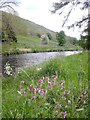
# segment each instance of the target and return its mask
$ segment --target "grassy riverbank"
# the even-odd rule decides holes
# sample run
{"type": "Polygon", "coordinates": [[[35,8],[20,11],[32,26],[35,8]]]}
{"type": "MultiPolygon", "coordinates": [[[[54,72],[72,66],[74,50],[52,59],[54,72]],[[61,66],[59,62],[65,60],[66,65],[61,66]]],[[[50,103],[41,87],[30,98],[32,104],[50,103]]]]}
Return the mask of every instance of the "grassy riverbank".
{"type": "Polygon", "coordinates": [[[43,64],[43,65],[33,68],[34,67],[27,69],[29,70],[18,70],[19,74],[15,74],[15,75],[8,78],[3,78],[2,87],[2,117],[5,118],[87,118],[88,112],[88,104],[87,100],[88,94],[87,96],[88,88],[88,57],[87,53],[79,53],[81,54],[73,55],[59,59],[55,59],[43,64]]]}
{"type": "MultiPolygon", "coordinates": [[[[2,45],[2,54],[6,55],[11,54],[18,54],[23,53],[38,52],[45,52],[58,51],[62,51],[66,50],[64,51],[73,50],[82,50],[82,48],[80,46],[76,45],[72,45],[72,44],[68,42],[63,46],[58,46],[58,44],[56,40],[54,42],[54,40],[52,41],[51,39],[47,45],[42,45],[41,42],[40,38],[36,37],[31,36],[33,37],[18,36],[17,39],[18,37],[18,42],[16,43],[10,43],[12,44],[4,43],[2,45]]],[[[1,54],[1,50],[0,52],[1,54]]]]}

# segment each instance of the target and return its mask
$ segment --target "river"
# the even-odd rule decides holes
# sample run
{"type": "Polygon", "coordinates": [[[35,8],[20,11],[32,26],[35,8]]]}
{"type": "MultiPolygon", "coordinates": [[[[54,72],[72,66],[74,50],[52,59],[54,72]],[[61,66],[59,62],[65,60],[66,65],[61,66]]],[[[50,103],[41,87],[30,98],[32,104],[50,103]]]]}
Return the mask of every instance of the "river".
{"type": "Polygon", "coordinates": [[[3,74],[5,64],[7,63],[5,62],[9,62],[11,66],[13,66],[14,69],[19,68],[17,67],[24,68],[28,68],[29,67],[38,65],[53,58],[59,58],[57,57],[61,58],[62,57],[71,55],[80,53],[82,51],[65,51],[63,52],[51,52],[37,53],[29,53],[14,55],[4,56],[0,55],[0,61],[3,61],[1,62],[0,63],[0,74],[2,72],[3,74]]]}

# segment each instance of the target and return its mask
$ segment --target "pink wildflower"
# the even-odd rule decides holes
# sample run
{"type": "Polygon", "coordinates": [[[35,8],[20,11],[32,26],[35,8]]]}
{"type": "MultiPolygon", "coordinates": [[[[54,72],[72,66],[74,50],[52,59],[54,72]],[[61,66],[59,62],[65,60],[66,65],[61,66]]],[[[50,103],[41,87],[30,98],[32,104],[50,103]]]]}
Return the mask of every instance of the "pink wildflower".
{"type": "Polygon", "coordinates": [[[46,81],[49,82],[50,78],[49,80],[49,77],[46,77],[46,81]]]}
{"type": "Polygon", "coordinates": [[[32,98],[33,100],[36,99],[36,96],[33,96],[32,98]]]}
{"type": "Polygon", "coordinates": [[[64,88],[64,86],[61,86],[61,90],[65,89],[64,88]]]}
{"type": "Polygon", "coordinates": [[[42,83],[41,82],[40,87],[42,87],[42,83]]]}
{"type": "Polygon", "coordinates": [[[41,89],[38,89],[38,93],[42,92],[41,91],[41,89]]]}
{"type": "Polygon", "coordinates": [[[66,81],[61,81],[60,83],[61,87],[65,82],[66,81]]]}
{"type": "Polygon", "coordinates": [[[31,84],[30,87],[31,89],[33,86],[33,84],[31,84]]]}
{"type": "Polygon", "coordinates": [[[26,92],[24,92],[24,96],[26,96],[26,92]]]}
{"type": "Polygon", "coordinates": [[[49,90],[52,90],[52,88],[51,86],[49,90]]]}
{"type": "Polygon", "coordinates": [[[43,90],[41,90],[41,94],[44,95],[45,93],[45,91],[43,90]]]}
{"type": "Polygon", "coordinates": [[[21,81],[20,84],[24,84],[24,81],[21,81]]]}
{"type": "Polygon", "coordinates": [[[54,80],[56,80],[58,77],[59,76],[54,76],[54,80]]]}
{"type": "Polygon", "coordinates": [[[40,83],[43,83],[43,81],[44,80],[40,79],[40,83]]]}
{"type": "Polygon", "coordinates": [[[54,79],[53,84],[54,85],[56,85],[56,81],[54,79]]]}
{"type": "Polygon", "coordinates": [[[52,83],[50,82],[48,82],[49,86],[52,86],[52,83]]]}
{"type": "Polygon", "coordinates": [[[36,94],[37,90],[37,88],[33,88],[33,93],[36,94]]]}
{"type": "Polygon", "coordinates": [[[30,88],[28,88],[29,93],[30,92],[30,88]]]}

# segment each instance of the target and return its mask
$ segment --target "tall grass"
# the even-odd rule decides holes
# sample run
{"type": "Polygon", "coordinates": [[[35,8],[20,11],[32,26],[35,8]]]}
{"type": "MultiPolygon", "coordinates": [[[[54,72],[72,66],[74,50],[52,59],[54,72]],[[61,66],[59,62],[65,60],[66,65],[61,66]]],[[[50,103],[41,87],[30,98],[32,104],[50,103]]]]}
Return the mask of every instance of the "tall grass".
{"type": "Polygon", "coordinates": [[[79,53],[81,54],[74,55],[59,59],[55,59],[48,61],[50,62],[45,63],[40,66],[30,68],[26,70],[20,70],[23,71],[19,73],[7,78],[3,78],[2,87],[2,117],[5,118],[87,118],[88,116],[88,57],[87,53],[79,53]]]}

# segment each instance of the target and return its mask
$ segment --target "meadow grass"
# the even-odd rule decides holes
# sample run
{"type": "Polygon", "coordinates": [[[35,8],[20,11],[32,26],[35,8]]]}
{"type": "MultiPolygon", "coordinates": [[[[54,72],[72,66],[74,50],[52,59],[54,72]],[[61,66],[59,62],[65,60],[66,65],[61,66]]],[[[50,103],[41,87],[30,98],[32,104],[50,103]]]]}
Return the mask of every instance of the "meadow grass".
{"type": "Polygon", "coordinates": [[[58,46],[58,44],[56,40],[54,40],[52,41],[51,39],[47,45],[42,45],[41,42],[40,38],[39,38],[35,36],[29,36],[31,37],[27,36],[28,37],[22,36],[17,36],[18,41],[16,42],[18,43],[9,43],[11,44],[6,43],[2,43],[2,50],[1,48],[2,52],[1,50],[0,53],[7,55],[8,54],[17,54],[21,53],[36,52],[45,52],[54,51],[58,51],[73,50],[79,50],[83,49],[81,47],[77,45],[73,45],[69,43],[67,43],[63,46],[58,46]]]}
{"type": "Polygon", "coordinates": [[[5,118],[87,118],[88,116],[88,56],[87,52],[83,52],[76,55],[72,55],[67,57],[54,59],[47,62],[39,66],[30,68],[25,70],[19,69],[18,73],[10,77],[4,78],[3,76],[2,83],[2,117],[5,118]]]}

